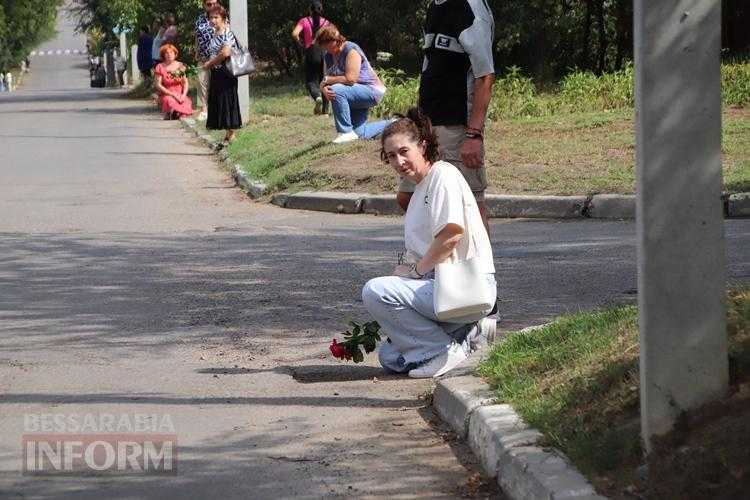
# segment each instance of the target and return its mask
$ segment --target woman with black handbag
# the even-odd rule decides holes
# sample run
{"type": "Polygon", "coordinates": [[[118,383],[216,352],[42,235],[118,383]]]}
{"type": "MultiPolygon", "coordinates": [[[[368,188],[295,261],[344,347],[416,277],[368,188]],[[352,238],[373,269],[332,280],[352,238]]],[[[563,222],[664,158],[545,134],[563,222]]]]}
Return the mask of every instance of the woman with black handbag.
{"type": "Polygon", "coordinates": [[[232,55],[232,48],[236,46],[237,42],[233,33],[229,28],[227,21],[227,12],[224,7],[217,5],[209,10],[208,14],[209,20],[214,29],[214,35],[210,42],[209,49],[210,59],[203,64],[204,69],[211,70],[208,100],[208,115],[205,127],[210,130],[227,130],[224,139],[217,147],[218,150],[227,147],[234,138],[235,130],[241,127],[242,123],[238,92],[238,79],[225,68],[225,61],[232,55]]]}

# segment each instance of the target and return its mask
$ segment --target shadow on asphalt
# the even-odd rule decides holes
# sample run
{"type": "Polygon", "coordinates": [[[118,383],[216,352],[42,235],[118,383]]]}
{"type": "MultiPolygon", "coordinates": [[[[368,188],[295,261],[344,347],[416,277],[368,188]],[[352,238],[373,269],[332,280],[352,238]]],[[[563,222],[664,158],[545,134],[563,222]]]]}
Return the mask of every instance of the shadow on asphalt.
{"type": "MultiPolygon", "coordinates": [[[[422,497],[417,492],[430,492],[430,498],[460,498],[465,496],[467,475],[458,474],[453,491],[435,494],[434,477],[445,477],[443,449],[435,443],[449,443],[453,452],[459,456],[464,467],[477,470],[476,464],[456,437],[439,427],[430,408],[393,408],[386,418],[372,419],[369,424],[379,438],[361,437],[352,429],[321,429],[308,426],[300,416],[287,416],[255,432],[251,422],[240,432],[227,432],[190,446],[179,445],[176,475],[158,474],[83,476],[24,477],[13,471],[0,471],[0,480],[6,492],[23,491],[23,496],[30,498],[120,499],[141,498],[356,498],[366,496],[381,498],[422,497]],[[415,449],[403,445],[402,432],[410,432],[418,436],[423,444],[418,452],[419,460],[414,462],[415,449]],[[305,440],[300,452],[286,451],[293,440],[305,440]],[[413,415],[414,410],[434,427],[416,424],[413,415]],[[284,478],[297,477],[308,479],[290,483],[284,478]],[[293,436],[288,428],[293,425],[296,430],[293,436]],[[307,490],[294,490],[295,485],[307,490]],[[340,440],[345,440],[347,445],[342,447],[340,440]]],[[[498,498],[497,491],[490,489],[493,498],[498,498]]]]}

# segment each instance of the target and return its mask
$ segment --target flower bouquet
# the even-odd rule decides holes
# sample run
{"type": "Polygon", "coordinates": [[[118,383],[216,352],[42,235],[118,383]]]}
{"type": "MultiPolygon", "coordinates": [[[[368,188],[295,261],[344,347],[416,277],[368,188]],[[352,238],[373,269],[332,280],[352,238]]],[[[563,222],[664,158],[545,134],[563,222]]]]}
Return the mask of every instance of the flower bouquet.
{"type": "Polygon", "coordinates": [[[377,321],[368,322],[361,325],[351,320],[352,331],[343,332],[344,341],[340,343],[334,338],[329,347],[333,357],[344,360],[352,360],[356,363],[364,362],[364,355],[361,351],[360,346],[364,349],[365,353],[373,352],[376,348],[378,343],[381,339],[379,332],[380,326],[377,321]]]}
{"type": "Polygon", "coordinates": [[[169,72],[173,79],[179,79],[185,77],[190,78],[195,77],[198,73],[198,66],[187,66],[182,70],[178,70],[169,72]]]}

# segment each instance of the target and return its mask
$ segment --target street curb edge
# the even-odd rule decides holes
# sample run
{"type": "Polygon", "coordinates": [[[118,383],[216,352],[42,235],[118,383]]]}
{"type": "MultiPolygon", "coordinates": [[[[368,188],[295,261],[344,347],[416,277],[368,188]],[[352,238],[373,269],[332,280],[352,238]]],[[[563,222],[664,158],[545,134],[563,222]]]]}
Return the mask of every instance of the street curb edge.
{"type": "MultiPolygon", "coordinates": [[[[513,500],[548,499],[607,500],[597,493],[590,482],[579,472],[565,455],[558,451],[540,447],[538,444],[542,435],[539,431],[528,426],[509,404],[495,404],[490,386],[477,376],[467,374],[467,370],[463,370],[456,376],[438,379],[433,395],[433,405],[437,414],[462,438],[467,440],[469,446],[479,461],[485,476],[495,479],[505,494],[513,500]]],[[[544,325],[523,329],[527,333],[544,325]]],[[[468,366],[475,367],[478,362],[475,358],[468,366]]],[[[470,358],[483,355],[487,351],[483,350],[470,358]]]]}
{"type": "MultiPolygon", "coordinates": [[[[512,195],[486,194],[488,218],[596,219],[613,220],[633,220],[636,213],[636,195],[612,194],[597,194],[585,196],[512,195]]],[[[398,216],[404,214],[397,203],[395,194],[378,194],[314,191],[306,191],[297,193],[280,192],[273,195],[271,203],[283,208],[336,213],[398,216]]],[[[222,152],[219,159],[228,161],[231,174],[239,187],[253,199],[258,199],[268,194],[268,186],[247,176],[239,165],[232,163],[226,152],[222,152]]],[[[750,193],[737,193],[732,195],[726,194],[722,197],[725,218],[750,218],[750,193]]],[[[210,147],[214,144],[211,136],[200,132],[194,118],[180,118],[182,125],[210,147]]]]}

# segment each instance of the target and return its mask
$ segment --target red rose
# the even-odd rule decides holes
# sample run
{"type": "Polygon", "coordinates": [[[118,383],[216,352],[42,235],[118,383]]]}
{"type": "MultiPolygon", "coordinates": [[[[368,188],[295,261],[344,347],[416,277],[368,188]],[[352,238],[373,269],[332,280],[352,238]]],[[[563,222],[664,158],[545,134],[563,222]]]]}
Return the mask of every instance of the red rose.
{"type": "Polygon", "coordinates": [[[335,338],[329,346],[330,351],[335,358],[346,360],[352,360],[356,363],[364,362],[366,354],[374,351],[381,338],[379,334],[380,326],[377,322],[373,321],[360,325],[351,321],[352,331],[344,332],[344,343],[339,343],[335,338]],[[364,349],[364,354],[361,350],[364,349]]]}
{"type": "Polygon", "coordinates": [[[347,359],[347,360],[351,359],[351,355],[348,351],[344,345],[337,343],[337,339],[333,339],[331,344],[329,348],[332,354],[336,358],[343,359],[347,359]]]}

